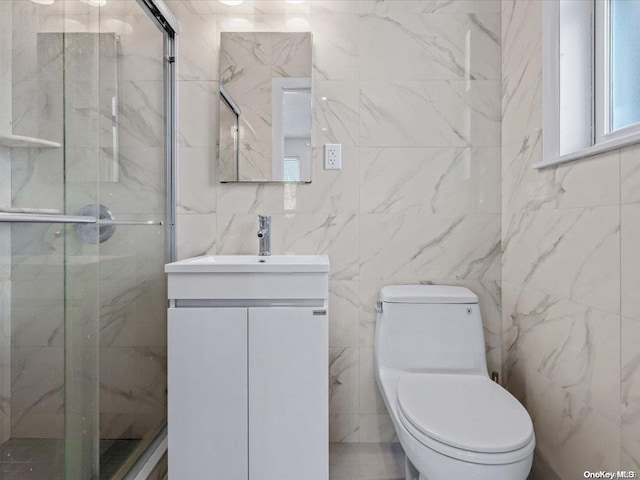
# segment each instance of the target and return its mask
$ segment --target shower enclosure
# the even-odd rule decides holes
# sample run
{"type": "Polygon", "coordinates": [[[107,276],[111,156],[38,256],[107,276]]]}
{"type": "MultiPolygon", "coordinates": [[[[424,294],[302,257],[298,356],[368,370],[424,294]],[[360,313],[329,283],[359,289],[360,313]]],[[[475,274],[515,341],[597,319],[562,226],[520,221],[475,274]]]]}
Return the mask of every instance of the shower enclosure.
{"type": "Polygon", "coordinates": [[[166,297],[163,264],[173,259],[173,167],[175,154],[175,38],[178,26],[162,2],[143,0],[0,0],[0,479],[73,479],[122,478],[166,425],[166,297]]]}

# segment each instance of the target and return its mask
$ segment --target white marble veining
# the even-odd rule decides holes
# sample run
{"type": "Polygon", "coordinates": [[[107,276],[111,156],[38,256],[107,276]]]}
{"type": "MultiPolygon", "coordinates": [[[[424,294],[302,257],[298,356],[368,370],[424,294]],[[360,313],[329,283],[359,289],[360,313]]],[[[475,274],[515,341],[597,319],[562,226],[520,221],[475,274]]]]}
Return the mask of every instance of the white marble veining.
{"type": "Polygon", "coordinates": [[[180,99],[180,107],[178,111],[178,142],[180,146],[189,147],[216,147],[218,135],[217,127],[218,95],[218,82],[190,81],[188,82],[178,82],[178,95],[180,99]]]}
{"type": "Polygon", "coordinates": [[[360,13],[375,13],[379,15],[397,13],[419,13],[423,14],[446,13],[452,14],[459,13],[500,13],[501,9],[500,0],[394,0],[390,1],[386,0],[359,0],[360,13]]]}
{"type": "Polygon", "coordinates": [[[636,145],[625,148],[620,151],[620,164],[621,195],[620,199],[622,204],[635,203],[640,203],[640,146],[636,145]]]}
{"type": "Polygon", "coordinates": [[[178,73],[180,80],[189,81],[215,81],[219,79],[218,56],[219,35],[215,24],[211,25],[206,16],[197,14],[180,15],[181,33],[180,37],[181,49],[180,67],[178,73]]]}
{"type": "Polygon", "coordinates": [[[329,409],[332,414],[357,414],[359,410],[359,349],[356,347],[345,347],[343,348],[331,347],[329,353],[329,385],[330,389],[329,394],[329,409]]]}
{"type": "MultiPolygon", "coordinates": [[[[386,407],[378,389],[375,377],[374,360],[374,353],[373,348],[361,348],[360,353],[360,410],[361,414],[369,416],[387,415],[386,407]]],[[[372,433],[370,429],[367,431],[366,429],[361,431],[361,440],[364,441],[362,436],[370,436],[372,433]]]]}
{"type": "Polygon", "coordinates": [[[619,316],[559,297],[544,293],[530,286],[523,289],[507,282],[504,288],[505,309],[511,312],[509,323],[505,324],[505,360],[509,370],[518,369],[522,366],[544,376],[564,391],[571,393],[613,421],[618,421],[620,400],[620,377],[611,374],[620,365],[620,327],[619,316]]]}
{"type": "Polygon", "coordinates": [[[399,214],[410,211],[422,214],[455,214],[459,212],[475,212],[500,213],[500,192],[493,187],[500,171],[500,153],[498,148],[397,148],[360,148],[360,208],[363,213],[388,213],[399,214]]]}
{"type": "Polygon", "coordinates": [[[121,35],[118,42],[119,49],[117,66],[121,79],[133,81],[157,81],[163,75],[163,51],[162,32],[150,21],[142,11],[138,11],[136,15],[106,14],[101,11],[101,19],[102,31],[108,32],[113,30],[113,20],[123,22],[126,29],[121,35]]]}
{"type": "Polygon", "coordinates": [[[542,127],[542,111],[541,107],[542,97],[542,2],[536,0],[532,1],[502,0],[502,43],[503,47],[502,104],[502,116],[503,124],[502,135],[503,143],[516,141],[542,127]]]}
{"type": "Polygon", "coordinates": [[[614,313],[620,313],[620,224],[619,207],[613,206],[549,210],[522,214],[513,230],[505,234],[503,247],[505,256],[503,274],[506,281],[522,284],[614,313]]]}
{"type": "MultiPolygon", "coordinates": [[[[314,14],[311,18],[311,27],[314,33],[314,66],[313,77],[317,80],[357,80],[359,76],[358,58],[359,54],[359,44],[358,31],[352,27],[358,23],[358,15],[354,14],[347,15],[348,11],[343,15],[336,15],[326,12],[314,14]]],[[[325,3],[327,8],[338,7],[348,9],[350,5],[356,2],[314,2],[311,6],[318,9],[322,9],[321,3],[325,3]]]]}
{"type": "MultiPolygon", "coordinates": [[[[543,209],[589,207],[618,204],[620,197],[620,184],[619,151],[614,151],[583,160],[578,163],[569,163],[554,168],[537,171],[530,167],[541,157],[541,132],[537,131],[519,141],[511,142],[503,147],[503,198],[502,207],[507,226],[514,213],[525,210],[529,211],[543,209]]],[[[509,231],[506,227],[505,234],[509,231]]]]}
{"type": "Polygon", "coordinates": [[[420,279],[427,275],[432,278],[449,279],[478,278],[493,279],[499,278],[500,260],[499,216],[495,214],[473,214],[454,217],[450,216],[432,215],[423,216],[408,212],[403,214],[394,215],[386,214],[374,214],[362,215],[360,223],[360,275],[363,280],[384,280],[391,283],[400,279],[407,281],[420,279]],[[455,249],[455,256],[451,249],[455,249]]]}
{"type": "MultiPolygon", "coordinates": [[[[332,280],[329,285],[329,302],[331,306],[331,314],[329,317],[329,343],[334,347],[359,347],[359,323],[358,319],[359,311],[359,301],[358,282],[354,281],[332,280]]],[[[362,357],[362,350],[360,354],[362,357]]]]}
{"type": "Polygon", "coordinates": [[[216,240],[217,216],[214,214],[178,214],[176,222],[176,238],[178,255],[178,259],[187,258],[200,255],[207,253],[214,253],[216,250],[216,240]]]}
{"type": "Polygon", "coordinates": [[[622,458],[621,463],[622,468],[636,469],[640,467],[640,436],[638,432],[640,428],[640,352],[637,346],[637,340],[640,336],[640,320],[622,317],[621,330],[621,419],[622,458]]]}
{"type": "Polygon", "coordinates": [[[358,81],[324,81],[315,79],[313,85],[313,136],[312,141],[314,146],[322,146],[326,143],[339,143],[345,146],[355,146],[359,144],[359,98],[358,81]]]}
{"type": "Polygon", "coordinates": [[[334,414],[330,413],[329,418],[329,438],[330,442],[350,443],[359,442],[360,434],[360,419],[358,414],[334,414]]]}
{"type": "Polygon", "coordinates": [[[360,71],[362,79],[423,80],[444,79],[462,79],[473,80],[500,79],[500,15],[479,13],[450,15],[386,11],[387,12],[361,16],[359,25],[360,59],[360,71]]]}
{"type": "Polygon", "coordinates": [[[214,188],[218,180],[216,174],[217,170],[215,165],[216,155],[215,148],[193,147],[181,147],[178,152],[181,159],[178,175],[178,187],[179,195],[177,209],[178,213],[191,213],[206,214],[215,213],[217,200],[214,188]]]}
{"type": "Polygon", "coordinates": [[[121,81],[119,87],[121,91],[119,106],[120,112],[119,134],[121,147],[160,147],[164,146],[163,113],[163,94],[162,81],[157,79],[146,81],[121,81]]]}
{"type": "Polygon", "coordinates": [[[548,460],[552,460],[551,467],[563,478],[574,478],[582,476],[585,470],[617,470],[620,460],[620,438],[618,425],[571,394],[567,392],[537,373],[527,374],[528,389],[525,402],[533,418],[539,455],[548,460]]]}
{"type": "Polygon", "coordinates": [[[621,314],[626,317],[640,320],[640,299],[638,299],[638,293],[640,286],[640,273],[637,268],[640,263],[640,256],[637,250],[638,242],[640,242],[640,229],[638,219],[640,216],[640,205],[636,204],[630,204],[621,206],[621,221],[622,225],[621,238],[621,257],[625,259],[621,264],[621,314]]]}
{"type": "Polygon", "coordinates": [[[440,147],[471,146],[496,146],[500,141],[501,116],[499,102],[500,83],[494,80],[490,81],[479,80],[470,82],[454,80],[450,81],[435,80],[421,81],[360,81],[360,140],[362,146],[436,146],[440,147]]]}
{"type": "Polygon", "coordinates": [[[11,433],[13,437],[29,436],[30,427],[35,429],[33,435],[48,437],[62,435],[61,430],[47,432],[47,423],[38,424],[39,417],[46,415],[52,417],[58,416],[61,420],[64,416],[63,403],[64,368],[62,348],[17,347],[13,346],[11,350],[12,375],[11,406],[11,433]],[[43,369],[41,365],[47,365],[47,369],[43,369]]]}

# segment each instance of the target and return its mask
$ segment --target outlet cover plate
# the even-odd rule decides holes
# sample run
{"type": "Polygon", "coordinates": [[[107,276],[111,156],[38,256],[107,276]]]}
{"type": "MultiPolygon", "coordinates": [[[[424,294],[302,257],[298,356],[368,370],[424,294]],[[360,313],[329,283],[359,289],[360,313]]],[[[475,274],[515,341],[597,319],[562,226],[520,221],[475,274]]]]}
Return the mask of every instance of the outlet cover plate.
{"type": "Polygon", "coordinates": [[[341,144],[325,144],[324,149],[324,164],[325,170],[341,170],[341,144]]]}

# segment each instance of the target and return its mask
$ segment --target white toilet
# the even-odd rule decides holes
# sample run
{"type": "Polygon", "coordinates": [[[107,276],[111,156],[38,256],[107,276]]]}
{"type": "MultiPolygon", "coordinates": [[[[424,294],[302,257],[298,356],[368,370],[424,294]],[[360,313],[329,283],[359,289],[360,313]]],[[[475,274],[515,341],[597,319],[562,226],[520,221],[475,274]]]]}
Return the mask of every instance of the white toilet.
{"type": "Polygon", "coordinates": [[[535,439],[531,418],[521,404],[508,392],[488,377],[483,330],[477,295],[464,287],[426,285],[408,286],[385,286],[381,291],[375,337],[375,365],[377,382],[407,458],[406,467],[406,480],[525,480],[531,468],[535,439]]]}

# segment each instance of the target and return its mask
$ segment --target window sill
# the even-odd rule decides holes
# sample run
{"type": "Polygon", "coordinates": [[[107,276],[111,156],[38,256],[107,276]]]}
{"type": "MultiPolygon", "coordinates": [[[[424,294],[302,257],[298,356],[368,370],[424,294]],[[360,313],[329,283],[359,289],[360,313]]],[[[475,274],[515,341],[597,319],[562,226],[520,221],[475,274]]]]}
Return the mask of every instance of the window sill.
{"type": "Polygon", "coordinates": [[[629,146],[640,142],[640,131],[635,133],[617,137],[599,143],[594,145],[568,154],[562,155],[558,157],[546,159],[533,165],[533,168],[538,170],[591,157],[603,153],[629,146]]]}

